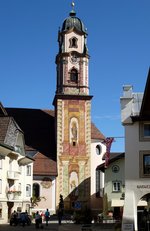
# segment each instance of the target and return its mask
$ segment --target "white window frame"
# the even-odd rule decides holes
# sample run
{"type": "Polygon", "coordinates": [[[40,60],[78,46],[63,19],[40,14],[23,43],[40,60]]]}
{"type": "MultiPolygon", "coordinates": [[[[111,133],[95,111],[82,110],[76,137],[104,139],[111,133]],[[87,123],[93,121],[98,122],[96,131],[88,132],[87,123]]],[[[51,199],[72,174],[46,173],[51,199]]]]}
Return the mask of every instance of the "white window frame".
{"type": "Polygon", "coordinates": [[[27,165],[26,168],[26,174],[27,176],[31,176],[31,165],[27,165]]]}
{"type": "Polygon", "coordinates": [[[144,173],[145,168],[144,165],[144,157],[146,156],[150,156],[150,150],[142,150],[144,151],[140,151],[139,154],[139,171],[140,177],[145,178],[150,178],[150,173],[144,173]]]}
{"type": "Polygon", "coordinates": [[[150,129],[149,130],[147,128],[147,130],[149,134],[146,135],[145,133],[146,129],[146,125],[147,126],[150,128],[150,123],[150,122],[142,121],[141,123],[140,121],[139,131],[140,141],[150,141],[150,129]]]}
{"type": "Polygon", "coordinates": [[[112,184],[112,191],[115,192],[121,192],[121,181],[113,181],[112,184]]]}
{"type": "Polygon", "coordinates": [[[22,191],[21,188],[21,183],[18,183],[18,191],[22,191]]]}
{"type": "Polygon", "coordinates": [[[143,126],[144,133],[144,137],[146,137],[150,138],[150,123],[146,122],[148,123],[144,123],[143,126]],[[147,133],[149,134],[146,134],[147,133]]]}
{"type": "Polygon", "coordinates": [[[28,184],[26,186],[26,197],[31,197],[31,186],[32,185],[28,184]]]}

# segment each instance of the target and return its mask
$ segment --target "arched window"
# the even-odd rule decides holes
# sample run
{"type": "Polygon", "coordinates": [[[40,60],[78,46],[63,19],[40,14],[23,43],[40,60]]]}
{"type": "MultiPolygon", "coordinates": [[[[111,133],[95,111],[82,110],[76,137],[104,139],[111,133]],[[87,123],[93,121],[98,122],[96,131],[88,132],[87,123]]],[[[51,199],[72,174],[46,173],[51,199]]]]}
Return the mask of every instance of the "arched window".
{"type": "Polygon", "coordinates": [[[101,146],[102,145],[97,145],[96,148],[96,154],[99,155],[100,155],[102,150],[100,149],[102,149],[101,146]]]}
{"type": "Polygon", "coordinates": [[[77,48],[78,47],[77,44],[77,38],[76,37],[72,37],[69,41],[70,41],[70,46],[68,47],[73,48],[77,48]]]}
{"type": "Polygon", "coordinates": [[[30,197],[31,195],[31,186],[32,185],[28,184],[26,186],[26,197],[30,197]]]}
{"type": "Polygon", "coordinates": [[[78,82],[78,71],[74,68],[73,68],[70,73],[70,81],[76,83],[78,82]]]}
{"type": "Polygon", "coordinates": [[[33,186],[33,196],[37,198],[41,197],[40,196],[40,187],[38,183],[34,183],[33,186]]]}

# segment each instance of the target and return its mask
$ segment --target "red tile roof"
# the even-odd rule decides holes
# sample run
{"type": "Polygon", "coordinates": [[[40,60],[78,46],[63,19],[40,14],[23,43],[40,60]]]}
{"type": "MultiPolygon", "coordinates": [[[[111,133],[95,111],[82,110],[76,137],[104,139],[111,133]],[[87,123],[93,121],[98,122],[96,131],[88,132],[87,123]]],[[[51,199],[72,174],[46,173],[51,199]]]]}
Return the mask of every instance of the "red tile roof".
{"type": "Polygon", "coordinates": [[[53,160],[49,158],[41,153],[38,152],[34,157],[35,161],[34,163],[34,167],[33,171],[34,175],[39,175],[37,176],[41,175],[46,176],[53,175],[51,176],[57,175],[57,168],[56,161],[53,160]]]}
{"type": "Polygon", "coordinates": [[[91,139],[105,140],[105,137],[100,131],[94,124],[95,123],[91,123],[91,139]]]}

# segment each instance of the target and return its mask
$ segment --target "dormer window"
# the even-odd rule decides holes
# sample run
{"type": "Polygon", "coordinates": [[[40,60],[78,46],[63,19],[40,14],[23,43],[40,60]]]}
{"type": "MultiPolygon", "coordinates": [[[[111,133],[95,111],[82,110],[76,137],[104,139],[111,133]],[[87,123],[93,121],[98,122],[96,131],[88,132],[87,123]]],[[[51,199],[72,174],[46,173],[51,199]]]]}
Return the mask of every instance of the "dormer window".
{"type": "Polygon", "coordinates": [[[74,68],[73,68],[70,73],[70,81],[76,83],[78,82],[78,71],[74,68]]]}
{"type": "Polygon", "coordinates": [[[70,44],[70,46],[68,47],[73,48],[77,48],[78,47],[77,44],[77,39],[78,38],[74,37],[69,40],[70,44]]]}

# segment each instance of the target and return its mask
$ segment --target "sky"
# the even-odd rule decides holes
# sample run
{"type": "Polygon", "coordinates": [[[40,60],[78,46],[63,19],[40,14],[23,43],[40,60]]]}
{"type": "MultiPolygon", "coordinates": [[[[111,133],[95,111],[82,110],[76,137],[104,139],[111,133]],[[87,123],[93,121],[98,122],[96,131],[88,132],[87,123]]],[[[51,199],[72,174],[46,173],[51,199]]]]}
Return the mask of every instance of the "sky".
{"type": "MultiPolygon", "coordinates": [[[[113,152],[124,152],[124,128],[121,123],[120,97],[122,96],[123,85],[133,85],[133,92],[143,92],[145,87],[150,61],[150,0],[74,0],[76,16],[82,20],[88,32],[88,36],[87,43],[90,57],[89,70],[89,75],[90,95],[93,95],[91,113],[92,121],[103,134],[107,137],[115,137],[111,150],[113,152]]],[[[54,109],[52,102],[55,94],[56,86],[56,69],[55,58],[58,52],[58,44],[57,40],[59,27],[61,28],[63,21],[68,17],[71,10],[71,0],[0,0],[0,100],[4,107],[29,108],[48,109],[54,109]]]]}

